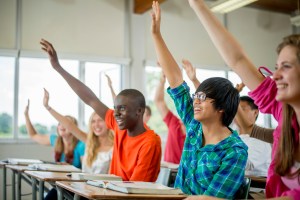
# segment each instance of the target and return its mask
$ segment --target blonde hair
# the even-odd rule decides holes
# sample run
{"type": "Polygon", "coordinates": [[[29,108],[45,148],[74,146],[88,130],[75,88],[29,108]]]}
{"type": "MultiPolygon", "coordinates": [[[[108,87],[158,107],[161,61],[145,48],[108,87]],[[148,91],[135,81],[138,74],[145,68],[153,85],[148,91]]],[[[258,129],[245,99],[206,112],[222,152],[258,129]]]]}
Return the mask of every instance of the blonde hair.
{"type": "MultiPolygon", "coordinates": [[[[95,159],[96,159],[98,153],[98,149],[101,145],[101,143],[99,141],[98,136],[94,134],[92,127],[92,122],[93,118],[96,114],[94,111],[90,117],[88,127],[89,129],[87,137],[86,148],[86,165],[90,167],[95,159]]],[[[107,129],[108,138],[113,144],[114,138],[114,133],[111,129],[107,129]]]]}
{"type": "MultiPolygon", "coordinates": [[[[64,152],[63,138],[58,134],[58,136],[56,140],[55,147],[54,146],[55,152],[55,160],[56,162],[60,162],[61,157],[64,152]]],[[[69,148],[65,154],[65,161],[70,164],[72,164],[73,160],[73,152],[78,142],[78,139],[71,134],[70,134],[72,139],[70,151],[69,148]]],[[[72,121],[75,125],[78,125],[77,120],[73,117],[68,115],[64,116],[66,117],[72,121]]],[[[58,129],[57,132],[58,133],[58,129]]]]}

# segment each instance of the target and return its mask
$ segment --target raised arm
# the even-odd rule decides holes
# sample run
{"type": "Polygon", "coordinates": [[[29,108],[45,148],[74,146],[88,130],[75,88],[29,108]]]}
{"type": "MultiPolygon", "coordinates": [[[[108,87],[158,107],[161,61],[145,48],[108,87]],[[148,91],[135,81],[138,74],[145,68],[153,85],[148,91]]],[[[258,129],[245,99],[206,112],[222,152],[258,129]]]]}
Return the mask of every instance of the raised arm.
{"type": "Polygon", "coordinates": [[[264,77],[256,68],[246,55],[244,51],[239,44],[231,34],[227,31],[210,10],[206,5],[203,0],[189,0],[190,5],[197,15],[202,24],[208,33],[212,41],[219,52],[228,66],[240,76],[242,80],[245,84],[251,90],[255,89],[264,79],[264,77]]]}
{"type": "Polygon", "coordinates": [[[108,107],[101,102],[93,92],[92,90],[85,85],[62,68],[58,60],[58,58],[55,50],[51,43],[43,39],[39,42],[42,46],[42,50],[43,50],[48,54],[52,67],[66,80],[69,85],[78,96],[87,104],[92,107],[95,111],[101,118],[105,119],[105,115],[107,110],[108,110],[108,107]]]}
{"type": "Polygon", "coordinates": [[[106,76],[108,83],[108,85],[110,89],[113,100],[116,98],[116,95],[112,85],[112,81],[110,77],[106,74],[104,75],[106,76]]]}
{"type": "Polygon", "coordinates": [[[168,108],[164,98],[164,90],[165,80],[166,78],[162,71],[161,76],[161,77],[159,81],[158,85],[156,89],[155,97],[154,98],[154,102],[158,110],[162,117],[162,118],[166,118],[165,117],[169,111],[169,108],[168,108]]]}
{"type": "Polygon", "coordinates": [[[49,135],[45,135],[37,133],[37,132],[33,126],[30,119],[29,114],[29,110],[30,102],[28,99],[28,103],[26,107],[24,112],[26,124],[26,128],[29,135],[31,139],[40,144],[45,145],[50,145],[50,139],[49,135]]]}
{"type": "Polygon", "coordinates": [[[170,52],[163,39],[160,30],[161,13],[160,9],[159,4],[157,1],[153,1],[152,10],[153,8],[152,14],[151,12],[152,18],[152,36],[154,43],[155,48],[158,61],[160,64],[169,83],[171,88],[174,88],[182,84],[183,80],[182,74],[180,69],[178,65],[170,52]]]}
{"type": "Polygon", "coordinates": [[[197,79],[196,74],[196,69],[194,68],[189,60],[184,59],[182,60],[183,68],[185,71],[188,77],[192,82],[196,90],[197,90],[197,89],[200,85],[200,81],[197,79]]]}
{"type": "Polygon", "coordinates": [[[63,125],[63,127],[69,130],[75,137],[84,142],[86,142],[87,137],[87,133],[86,133],[79,129],[77,125],[75,124],[70,120],[66,117],[62,115],[49,106],[49,94],[47,90],[45,88],[44,91],[44,97],[43,102],[44,106],[49,112],[59,123],[63,125]]]}

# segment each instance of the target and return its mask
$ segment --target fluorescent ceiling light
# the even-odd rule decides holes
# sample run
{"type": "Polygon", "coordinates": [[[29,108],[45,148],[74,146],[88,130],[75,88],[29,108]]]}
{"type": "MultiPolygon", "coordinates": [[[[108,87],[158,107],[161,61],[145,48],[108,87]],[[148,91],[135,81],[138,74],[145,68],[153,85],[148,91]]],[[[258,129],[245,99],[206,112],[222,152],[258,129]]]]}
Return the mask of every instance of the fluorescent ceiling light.
{"type": "Polygon", "coordinates": [[[258,0],[218,0],[210,6],[211,10],[214,12],[222,13],[226,13],[244,6],[256,1],[258,0]]]}

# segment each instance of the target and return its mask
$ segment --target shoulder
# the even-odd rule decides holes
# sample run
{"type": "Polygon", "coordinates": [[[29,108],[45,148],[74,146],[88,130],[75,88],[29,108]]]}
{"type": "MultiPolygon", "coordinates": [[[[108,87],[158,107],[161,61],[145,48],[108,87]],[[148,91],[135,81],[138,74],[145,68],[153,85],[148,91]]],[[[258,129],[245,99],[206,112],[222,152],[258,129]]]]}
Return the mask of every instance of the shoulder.
{"type": "Polygon", "coordinates": [[[79,140],[77,143],[75,148],[79,150],[84,150],[85,148],[85,143],[79,140]]]}

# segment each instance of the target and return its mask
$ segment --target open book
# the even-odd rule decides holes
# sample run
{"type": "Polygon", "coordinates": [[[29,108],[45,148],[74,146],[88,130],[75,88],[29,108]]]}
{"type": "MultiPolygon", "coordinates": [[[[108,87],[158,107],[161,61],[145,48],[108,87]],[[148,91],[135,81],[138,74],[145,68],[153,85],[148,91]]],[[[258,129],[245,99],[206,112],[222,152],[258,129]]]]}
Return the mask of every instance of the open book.
{"type": "Polygon", "coordinates": [[[75,167],[72,165],[53,164],[30,164],[32,165],[28,165],[28,167],[36,170],[41,170],[57,172],[81,172],[81,170],[80,169],[75,167]]]}
{"type": "Polygon", "coordinates": [[[101,181],[87,181],[87,184],[105,188],[124,193],[141,194],[146,194],[167,195],[174,195],[183,194],[183,192],[179,189],[168,187],[158,183],[149,182],[133,181],[107,181],[109,182],[101,181]]]}
{"type": "Polygon", "coordinates": [[[161,167],[164,167],[172,169],[178,169],[179,165],[180,164],[177,164],[169,162],[162,161],[161,163],[161,167]]]}
{"type": "Polygon", "coordinates": [[[24,165],[32,164],[37,163],[43,163],[43,161],[34,159],[29,159],[13,158],[8,158],[8,160],[7,160],[9,164],[24,165]]]}
{"type": "Polygon", "coordinates": [[[73,179],[86,180],[93,180],[110,181],[122,181],[122,178],[118,176],[111,174],[98,174],[82,173],[70,173],[66,175],[69,176],[73,178],[73,179]]]}

